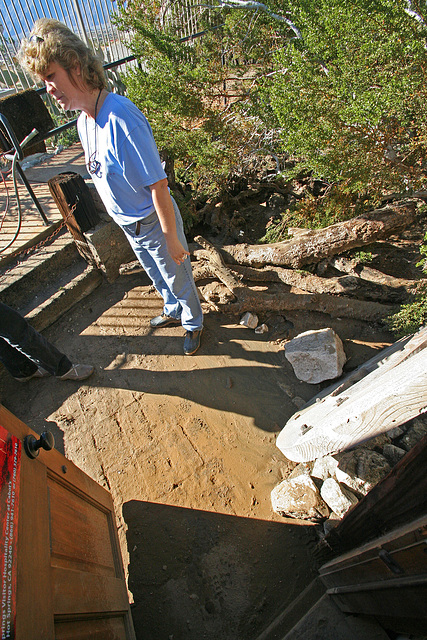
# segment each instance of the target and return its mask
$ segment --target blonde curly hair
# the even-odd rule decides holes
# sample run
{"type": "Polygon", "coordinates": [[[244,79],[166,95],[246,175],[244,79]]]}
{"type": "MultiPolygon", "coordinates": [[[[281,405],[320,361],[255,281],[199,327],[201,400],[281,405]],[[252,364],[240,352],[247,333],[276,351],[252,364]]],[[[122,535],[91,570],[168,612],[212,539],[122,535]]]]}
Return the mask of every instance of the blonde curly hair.
{"type": "Polygon", "coordinates": [[[60,64],[67,72],[74,85],[75,83],[71,72],[80,64],[81,79],[90,90],[106,88],[106,81],[102,63],[88,46],[64,24],[54,19],[42,18],[35,22],[29,36],[22,40],[18,56],[21,66],[29,71],[31,75],[40,78],[44,76],[49,66],[54,62],[60,64]]]}

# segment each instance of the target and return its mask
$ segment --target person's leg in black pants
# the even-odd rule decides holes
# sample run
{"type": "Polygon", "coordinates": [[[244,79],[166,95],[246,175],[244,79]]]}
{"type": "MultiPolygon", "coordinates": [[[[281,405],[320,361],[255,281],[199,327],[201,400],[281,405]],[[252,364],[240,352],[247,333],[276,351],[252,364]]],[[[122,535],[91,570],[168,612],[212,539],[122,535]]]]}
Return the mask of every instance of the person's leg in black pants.
{"type": "Polygon", "coordinates": [[[18,379],[26,378],[34,376],[40,368],[57,377],[64,376],[73,366],[66,355],[62,353],[41,334],[34,329],[19,313],[0,302],[0,360],[12,376],[18,379]]]}

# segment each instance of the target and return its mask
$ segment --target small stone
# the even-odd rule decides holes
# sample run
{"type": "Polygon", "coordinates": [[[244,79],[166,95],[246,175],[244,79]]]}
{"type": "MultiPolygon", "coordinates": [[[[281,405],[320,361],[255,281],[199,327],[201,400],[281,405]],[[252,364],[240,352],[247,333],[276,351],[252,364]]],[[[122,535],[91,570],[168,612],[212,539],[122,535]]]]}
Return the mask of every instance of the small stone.
{"type": "Polygon", "coordinates": [[[338,525],[341,520],[341,519],[338,515],[333,512],[332,511],[328,519],[324,521],[323,526],[324,532],[326,536],[333,528],[334,528],[338,525]]]}
{"type": "Polygon", "coordinates": [[[258,325],[258,318],[256,314],[253,314],[249,312],[246,312],[242,317],[240,321],[240,325],[242,325],[252,329],[255,329],[258,325]]]}
{"type": "Polygon", "coordinates": [[[324,481],[329,477],[335,477],[335,472],[338,466],[338,461],[332,456],[327,455],[316,459],[310,476],[324,481]]]}
{"type": "Polygon", "coordinates": [[[423,414],[423,416],[418,417],[411,420],[409,427],[406,432],[401,438],[399,443],[402,447],[408,451],[418,443],[427,433],[427,414],[423,414]]]}
{"type": "Polygon", "coordinates": [[[383,453],[389,463],[393,466],[398,463],[401,458],[408,452],[403,449],[392,444],[386,444],[383,449],[383,453]]]}
{"type": "Polygon", "coordinates": [[[405,430],[400,427],[394,427],[387,432],[387,435],[393,440],[398,438],[402,436],[405,432],[405,430]]]}
{"type": "Polygon", "coordinates": [[[297,478],[297,477],[301,475],[305,475],[310,476],[311,474],[311,463],[300,463],[296,465],[296,466],[293,470],[289,475],[287,479],[297,478]]]}
{"type": "Polygon", "coordinates": [[[255,328],[255,332],[256,334],[260,334],[267,333],[268,331],[268,326],[265,324],[261,324],[255,328]]]}
{"type": "Polygon", "coordinates": [[[358,500],[353,494],[341,487],[337,481],[333,478],[327,478],[323,483],[320,492],[322,499],[337,516],[342,517],[353,505],[357,504],[358,500]]]}

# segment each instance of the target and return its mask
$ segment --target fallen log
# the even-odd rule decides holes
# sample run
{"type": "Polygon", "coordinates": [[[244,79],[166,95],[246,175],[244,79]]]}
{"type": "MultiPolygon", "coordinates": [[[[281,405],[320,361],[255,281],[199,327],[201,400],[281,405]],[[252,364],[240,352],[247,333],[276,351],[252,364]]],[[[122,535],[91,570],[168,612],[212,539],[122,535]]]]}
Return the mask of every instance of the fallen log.
{"type": "Polygon", "coordinates": [[[301,310],[318,312],[327,314],[333,317],[346,317],[371,322],[378,322],[398,311],[398,306],[385,304],[345,297],[341,297],[324,294],[307,293],[293,288],[289,292],[269,294],[245,288],[245,293],[241,296],[235,291],[238,300],[227,305],[227,312],[239,314],[249,311],[260,313],[268,311],[284,311],[301,310]]]}
{"type": "MultiPolygon", "coordinates": [[[[209,272],[226,286],[235,298],[235,302],[227,302],[227,311],[235,314],[239,314],[249,311],[255,312],[303,310],[314,311],[328,314],[334,317],[347,317],[369,321],[378,321],[397,311],[398,306],[382,304],[377,302],[354,299],[343,296],[340,297],[321,293],[308,293],[296,288],[289,287],[288,290],[271,293],[266,293],[252,289],[241,282],[224,263],[218,250],[201,236],[194,238],[205,250],[201,255],[207,263],[202,265],[204,277],[209,272]]],[[[214,305],[220,308],[220,297],[217,289],[214,305]]],[[[214,302],[210,298],[208,302],[214,302]]]]}
{"type": "Polygon", "coordinates": [[[409,292],[417,288],[422,281],[404,279],[395,277],[359,263],[355,260],[342,257],[336,257],[327,261],[330,265],[339,271],[372,283],[383,285],[397,290],[404,289],[409,292]]]}
{"type": "MultiPolygon", "coordinates": [[[[263,282],[281,282],[311,293],[323,293],[335,295],[343,295],[382,302],[390,303],[403,302],[407,300],[410,294],[409,287],[401,286],[397,288],[377,283],[368,282],[354,275],[323,278],[304,271],[283,268],[281,267],[269,266],[258,269],[241,265],[230,265],[230,270],[246,281],[263,282]]],[[[405,281],[410,283],[415,286],[414,281],[405,281]]]]}
{"type": "Polygon", "coordinates": [[[386,237],[401,230],[413,222],[416,214],[415,202],[410,201],[398,206],[391,206],[369,212],[361,216],[317,230],[311,230],[307,233],[298,233],[288,241],[262,245],[255,245],[241,244],[224,246],[221,250],[221,254],[228,263],[236,263],[256,267],[270,264],[295,268],[299,268],[305,265],[315,263],[353,248],[363,246],[372,242],[386,237]]]}

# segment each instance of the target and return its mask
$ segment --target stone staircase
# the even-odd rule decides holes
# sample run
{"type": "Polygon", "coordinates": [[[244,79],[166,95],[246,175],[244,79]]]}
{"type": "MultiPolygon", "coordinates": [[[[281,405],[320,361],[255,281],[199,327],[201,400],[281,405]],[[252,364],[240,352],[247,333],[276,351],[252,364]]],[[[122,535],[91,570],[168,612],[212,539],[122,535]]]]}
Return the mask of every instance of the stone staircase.
{"type": "Polygon", "coordinates": [[[61,227],[58,233],[41,242],[35,237],[33,246],[6,263],[0,266],[0,301],[21,312],[38,331],[43,330],[101,284],[103,277],[101,271],[95,267],[88,265],[78,252],[74,240],[66,227],[61,227]]]}

